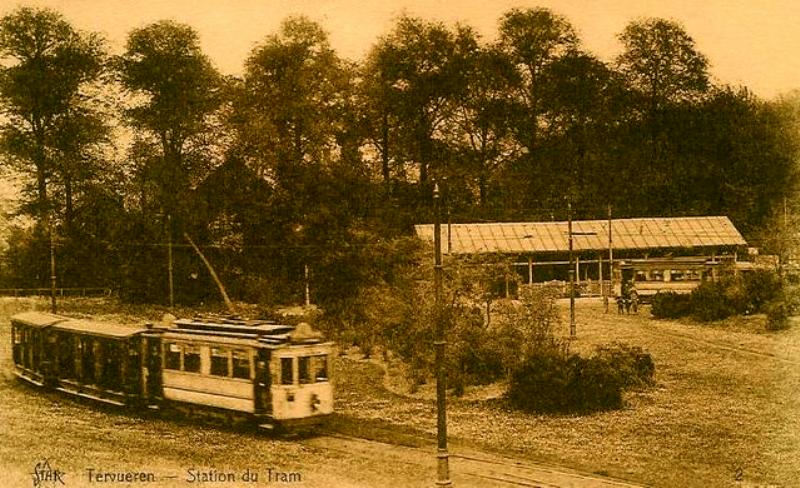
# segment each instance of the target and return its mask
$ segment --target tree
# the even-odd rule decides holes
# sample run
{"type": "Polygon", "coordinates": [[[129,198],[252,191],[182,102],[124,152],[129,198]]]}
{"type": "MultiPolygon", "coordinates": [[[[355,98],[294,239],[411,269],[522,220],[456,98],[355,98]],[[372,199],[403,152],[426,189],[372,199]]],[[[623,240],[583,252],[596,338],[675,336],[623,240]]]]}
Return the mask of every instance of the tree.
{"type": "Polygon", "coordinates": [[[32,175],[34,183],[27,193],[35,195],[27,207],[38,220],[39,227],[35,229],[29,249],[42,255],[44,241],[49,240],[50,270],[53,309],[55,310],[56,261],[54,234],[54,201],[49,189],[59,170],[64,177],[70,153],[64,149],[68,146],[82,147],[96,139],[97,135],[80,127],[67,131],[62,130],[71,123],[73,113],[90,113],[89,102],[92,97],[85,88],[97,79],[103,68],[103,43],[98,35],[77,32],[60,14],[51,10],[22,7],[0,20],[0,56],[6,61],[0,69],[0,104],[4,121],[2,125],[2,149],[8,160],[24,172],[32,175]]]}
{"type": "Polygon", "coordinates": [[[538,147],[540,127],[540,117],[543,111],[542,100],[542,92],[546,87],[542,75],[547,66],[578,47],[578,37],[570,23],[564,18],[543,7],[525,10],[513,9],[505,14],[501,19],[499,31],[500,38],[499,43],[500,47],[509,57],[516,68],[516,79],[513,101],[508,109],[514,118],[513,125],[518,142],[530,152],[534,152],[538,147]]]}
{"type": "Polygon", "coordinates": [[[330,46],[325,32],[319,25],[303,17],[294,17],[283,22],[278,34],[268,36],[262,44],[254,49],[246,63],[244,79],[238,84],[231,121],[237,133],[236,148],[248,166],[272,185],[268,211],[260,215],[260,221],[245,231],[245,242],[256,242],[263,248],[261,268],[270,272],[268,279],[301,296],[305,265],[311,266],[313,300],[317,303],[335,300],[355,291],[360,281],[358,219],[372,200],[368,176],[359,152],[360,140],[355,113],[354,67],[339,58],[330,46]]]}
{"type": "Polygon", "coordinates": [[[32,170],[35,180],[36,208],[34,213],[45,220],[52,203],[48,201],[48,183],[53,178],[60,151],[67,145],[79,144],[79,138],[93,138],[93,134],[80,129],[64,134],[63,128],[72,118],[72,114],[81,112],[88,96],[83,90],[87,85],[96,80],[103,67],[103,43],[96,34],[79,33],[67,23],[60,14],[51,10],[22,7],[0,20],[0,54],[10,62],[0,69],[0,100],[5,121],[2,127],[3,151],[24,170],[32,170]]]}
{"type": "Polygon", "coordinates": [[[638,188],[642,203],[650,212],[660,207],[670,214],[676,210],[671,204],[671,176],[680,174],[679,167],[683,162],[676,158],[673,149],[680,140],[670,139],[670,131],[682,123],[678,120],[706,95],[710,87],[707,70],[708,62],[705,56],[697,51],[694,41],[677,22],[655,18],[635,21],[628,24],[619,36],[625,50],[616,59],[617,68],[627,82],[632,97],[631,112],[636,116],[629,119],[629,131],[625,145],[631,148],[642,147],[628,154],[634,160],[629,163],[641,177],[642,185],[638,188]]]}
{"type": "MultiPolygon", "coordinates": [[[[474,32],[467,27],[459,26],[452,31],[438,23],[429,23],[413,17],[401,17],[392,32],[380,40],[370,54],[369,77],[378,81],[379,89],[367,93],[378,98],[371,103],[383,110],[382,119],[387,124],[394,120],[396,124],[397,141],[394,158],[414,165],[411,172],[422,188],[427,188],[432,170],[442,177],[449,171],[446,166],[448,159],[442,140],[449,129],[448,118],[452,113],[454,102],[465,89],[466,59],[478,49],[474,32]]],[[[388,153],[383,154],[385,161],[388,153]]]]}
{"type": "MultiPolygon", "coordinates": [[[[134,143],[130,148],[131,177],[137,184],[136,198],[128,194],[129,201],[138,203],[138,207],[131,208],[131,216],[121,226],[129,242],[122,260],[123,296],[129,300],[161,301],[166,297],[167,273],[152,273],[153,262],[167,264],[166,249],[152,246],[153,242],[177,241],[186,232],[193,236],[205,229],[205,223],[197,221],[191,188],[205,177],[219,152],[215,146],[219,139],[212,138],[216,115],[222,101],[223,80],[201,49],[197,32],[189,26],[164,20],[131,31],[127,39],[125,52],[115,60],[116,74],[129,103],[124,112],[127,122],[134,131],[134,143]]],[[[196,277],[207,277],[192,249],[180,248],[173,252],[174,283],[178,301],[188,302],[200,300],[214,285],[196,277]]]]}
{"type": "Polygon", "coordinates": [[[709,88],[707,58],[696,50],[694,41],[677,22],[656,18],[630,22],[619,36],[624,48],[624,52],[617,57],[617,64],[620,70],[627,78],[632,88],[644,98],[648,111],[653,112],[663,108],[666,104],[695,99],[709,88]]]}
{"type": "Polygon", "coordinates": [[[135,104],[126,110],[129,122],[143,140],[152,142],[160,154],[159,160],[152,162],[158,166],[150,170],[159,189],[158,197],[165,212],[173,216],[180,216],[181,201],[186,198],[192,176],[196,176],[203,157],[196,154],[204,145],[200,136],[209,128],[211,116],[220,105],[221,78],[207,57],[202,53],[197,33],[191,27],[171,21],[160,21],[131,32],[128,37],[125,52],[117,61],[119,79],[135,104]]]}
{"type": "Polygon", "coordinates": [[[350,69],[336,54],[330,46],[326,34],[319,25],[303,17],[294,17],[283,21],[279,34],[270,36],[252,52],[246,62],[244,84],[237,102],[240,120],[245,123],[240,128],[240,141],[251,148],[257,150],[261,165],[266,165],[266,172],[279,178],[290,176],[284,173],[305,165],[326,163],[331,161],[338,148],[337,136],[345,130],[343,113],[350,109],[350,69]]]}
{"type": "Polygon", "coordinates": [[[489,201],[489,188],[502,166],[517,155],[517,146],[512,140],[507,108],[514,68],[507,57],[493,47],[482,47],[468,57],[465,71],[466,77],[464,90],[459,93],[456,106],[450,118],[450,131],[456,157],[465,161],[466,178],[477,182],[478,203],[481,208],[487,208],[489,201]]]}
{"type": "Polygon", "coordinates": [[[548,177],[554,182],[560,197],[566,189],[576,209],[596,207],[596,211],[602,211],[610,201],[608,188],[598,182],[607,182],[614,168],[609,162],[617,160],[613,153],[615,130],[625,119],[625,110],[627,103],[624,84],[617,73],[591,55],[577,51],[573,51],[552,62],[543,69],[541,76],[543,83],[541,104],[543,125],[547,128],[547,148],[543,152],[553,154],[559,165],[548,177]]]}

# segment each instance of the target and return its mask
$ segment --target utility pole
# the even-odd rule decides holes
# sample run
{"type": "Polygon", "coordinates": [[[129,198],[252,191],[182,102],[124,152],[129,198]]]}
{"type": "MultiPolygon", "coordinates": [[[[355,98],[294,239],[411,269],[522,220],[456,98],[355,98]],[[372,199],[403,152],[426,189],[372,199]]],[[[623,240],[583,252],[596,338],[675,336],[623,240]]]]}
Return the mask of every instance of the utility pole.
{"type": "Polygon", "coordinates": [[[572,211],[571,202],[568,202],[568,234],[569,254],[569,258],[570,306],[570,338],[574,339],[576,335],[575,310],[575,271],[573,261],[573,238],[572,211]]]}
{"type": "Polygon", "coordinates": [[[307,264],[304,264],[304,303],[306,307],[309,307],[311,303],[310,298],[309,274],[309,268],[307,264]]]}
{"type": "Polygon", "coordinates": [[[438,443],[437,458],[437,486],[452,486],[449,474],[449,456],[447,448],[446,409],[446,378],[444,366],[446,340],[443,321],[442,258],[440,199],[438,184],[434,184],[433,198],[435,219],[434,228],[435,261],[434,268],[435,306],[435,356],[437,379],[437,439],[438,443]]]}
{"type": "MultiPolygon", "coordinates": [[[[609,290],[609,294],[613,288],[614,273],[613,272],[613,256],[612,233],[612,208],[610,204],[608,206],[608,251],[609,255],[608,259],[609,267],[609,280],[611,289],[609,290]]],[[[605,296],[605,313],[609,313],[608,293],[605,296]]]]}
{"type": "Polygon", "coordinates": [[[49,237],[50,270],[51,303],[51,313],[55,314],[57,313],[56,292],[57,279],[56,272],[55,247],[55,240],[53,228],[53,221],[51,213],[48,207],[47,211],[47,225],[49,237]]]}
{"type": "Polygon", "coordinates": [[[173,269],[172,236],[171,215],[167,214],[167,219],[168,253],[168,268],[169,302],[169,307],[171,311],[174,307],[174,290],[173,269]]]}

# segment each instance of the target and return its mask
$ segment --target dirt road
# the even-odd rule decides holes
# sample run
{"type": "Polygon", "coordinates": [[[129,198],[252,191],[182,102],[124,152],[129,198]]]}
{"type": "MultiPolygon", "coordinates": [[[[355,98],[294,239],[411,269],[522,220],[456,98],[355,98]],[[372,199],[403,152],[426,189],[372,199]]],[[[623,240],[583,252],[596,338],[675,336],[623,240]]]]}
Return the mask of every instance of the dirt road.
{"type": "MultiPolygon", "coordinates": [[[[553,487],[568,488],[618,488],[640,486],[613,479],[594,476],[559,467],[533,463],[508,457],[489,454],[485,452],[455,448],[450,453],[450,467],[451,479],[456,487],[534,487],[549,488],[553,487]]],[[[324,436],[303,442],[310,446],[340,453],[353,459],[362,459],[367,464],[373,465],[383,463],[395,466],[406,466],[409,473],[416,473],[421,477],[428,477],[427,486],[431,486],[435,477],[436,461],[434,445],[427,449],[394,445],[343,436],[324,436]]]]}

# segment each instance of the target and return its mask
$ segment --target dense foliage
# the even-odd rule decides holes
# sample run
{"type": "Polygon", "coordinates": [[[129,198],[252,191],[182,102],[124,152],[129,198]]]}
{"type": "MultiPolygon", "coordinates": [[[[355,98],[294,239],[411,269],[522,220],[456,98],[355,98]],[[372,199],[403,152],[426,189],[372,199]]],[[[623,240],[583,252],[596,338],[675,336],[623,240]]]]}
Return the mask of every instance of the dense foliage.
{"type": "Polygon", "coordinates": [[[646,385],[652,382],[655,369],[651,356],[640,349],[620,344],[598,347],[593,355],[585,357],[570,352],[564,347],[557,346],[539,349],[527,357],[511,376],[507,398],[514,407],[527,411],[553,413],[587,412],[620,408],[623,404],[623,388],[646,385]]]}
{"type": "Polygon", "coordinates": [[[654,296],[651,312],[655,318],[678,318],[688,316],[703,322],[721,320],[736,314],[764,313],[768,315],[768,328],[783,328],[788,322],[789,313],[797,306],[775,271],[758,270],[716,281],[705,281],[689,294],[678,294],[673,292],[659,293],[654,296]]]}
{"type": "MultiPolygon", "coordinates": [[[[4,170],[22,174],[27,184],[20,212],[30,217],[36,228],[14,230],[0,264],[0,285],[38,287],[48,284],[48,240],[53,236],[59,285],[66,286],[110,286],[128,301],[167,302],[170,242],[176,301],[186,303],[219,299],[216,287],[188,240],[198,243],[234,299],[271,303],[302,302],[306,295],[330,313],[330,323],[348,331],[367,319],[384,320],[368,308],[381,296],[391,314],[411,295],[386,295],[403,287],[396,281],[410,261],[412,224],[431,221],[433,181],[438,182],[450,221],[565,219],[565,198],[571,199],[577,218],[605,217],[610,204],[616,217],[728,214],[739,229],[752,236],[772,218],[795,180],[797,109],[761,101],[745,89],[711,84],[707,61],[680,24],[660,19],[634,19],[619,36],[625,49],[614,62],[603,62],[585,49],[569,20],[545,8],[512,9],[500,18],[497,40],[481,39],[473,29],[404,16],[373,47],[363,63],[339,58],[322,27],[305,18],[290,18],[252,50],[240,78],[219,74],[201,49],[198,33],[190,26],[165,20],[132,30],[121,55],[110,55],[98,35],[76,31],[56,11],[21,7],[0,20],[0,103],[4,170]]],[[[488,341],[476,336],[465,341],[483,346],[488,341]]],[[[393,323],[395,336],[407,333],[393,323]]]]}

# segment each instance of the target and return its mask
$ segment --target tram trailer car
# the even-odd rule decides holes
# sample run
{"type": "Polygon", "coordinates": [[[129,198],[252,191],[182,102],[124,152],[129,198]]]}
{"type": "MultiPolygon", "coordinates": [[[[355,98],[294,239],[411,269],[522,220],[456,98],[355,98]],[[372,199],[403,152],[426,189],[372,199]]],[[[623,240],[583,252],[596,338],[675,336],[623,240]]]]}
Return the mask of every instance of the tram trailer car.
{"type": "Polygon", "coordinates": [[[315,426],[333,413],[333,392],[330,379],[333,344],[325,341],[305,322],[295,326],[240,319],[176,320],[166,325],[138,327],[71,318],[42,312],[26,312],[11,317],[13,356],[16,376],[28,383],[111,404],[143,409],[173,410],[232,421],[244,420],[266,428],[292,428],[315,426]]]}

